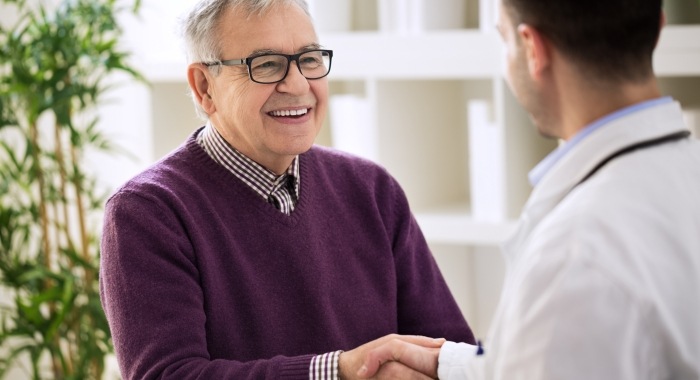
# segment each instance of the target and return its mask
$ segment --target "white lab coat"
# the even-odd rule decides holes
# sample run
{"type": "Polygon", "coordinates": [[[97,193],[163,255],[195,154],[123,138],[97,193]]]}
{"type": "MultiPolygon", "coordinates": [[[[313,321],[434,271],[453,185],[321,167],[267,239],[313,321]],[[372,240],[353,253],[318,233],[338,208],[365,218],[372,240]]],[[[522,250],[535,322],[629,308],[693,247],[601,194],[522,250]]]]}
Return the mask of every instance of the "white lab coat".
{"type": "Polygon", "coordinates": [[[575,186],[591,169],[608,156],[626,146],[686,129],[678,102],[671,102],[632,113],[600,128],[584,139],[553,166],[533,190],[514,235],[504,246],[507,270],[502,297],[485,344],[485,355],[476,356],[472,345],[447,343],[441,351],[438,374],[441,379],[539,379],[698,379],[700,375],[700,141],[685,139],[635,151],[613,159],[585,182],[575,186]]]}

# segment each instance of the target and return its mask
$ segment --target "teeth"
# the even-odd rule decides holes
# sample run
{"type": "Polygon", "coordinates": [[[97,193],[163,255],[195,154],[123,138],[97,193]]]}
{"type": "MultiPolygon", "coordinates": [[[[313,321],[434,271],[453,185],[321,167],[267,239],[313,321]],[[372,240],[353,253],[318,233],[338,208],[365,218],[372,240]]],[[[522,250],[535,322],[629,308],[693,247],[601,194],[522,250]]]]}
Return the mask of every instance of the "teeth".
{"type": "Polygon", "coordinates": [[[298,110],[288,110],[272,111],[271,114],[273,116],[282,117],[295,116],[299,116],[304,115],[308,113],[308,109],[300,109],[298,110]]]}

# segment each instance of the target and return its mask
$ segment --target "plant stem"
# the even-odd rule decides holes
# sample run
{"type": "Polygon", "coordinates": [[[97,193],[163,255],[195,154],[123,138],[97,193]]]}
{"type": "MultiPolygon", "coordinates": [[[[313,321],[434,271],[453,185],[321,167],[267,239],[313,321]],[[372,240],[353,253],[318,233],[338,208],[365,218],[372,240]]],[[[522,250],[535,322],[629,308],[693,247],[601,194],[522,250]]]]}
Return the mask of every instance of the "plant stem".
{"type": "Polygon", "coordinates": [[[41,150],[38,139],[38,129],[35,121],[29,125],[31,148],[32,156],[34,163],[33,167],[37,181],[37,183],[39,194],[39,200],[38,198],[42,236],[42,246],[44,253],[44,264],[49,271],[52,267],[51,262],[51,247],[48,229],[49,229],[49,223],[45,201],[45,186],[43,173],[40,161],[40,152],[41,150]]]}
{"type": "MultiPolygon", "coordinates": [[[[63,201],[61,202],[63,207],[63,227],[65,234],[66,243],[70,249],[74,249],[71,235],[70,216],[68,206],[68,197],[66,185],[66,167],[64,155],[63,140],[61,134],[61,125],[55,122],[55,133],[56,147],[55,149],[57,165],[59,170],[59,175],[60,191],[63,201]]],[[[73,268],[73,262],[70,263],[70,268],[73,268]]]]}
{"type": "MultiPolygon", "coordinates": [[[[73,184],[75,188],[76,196],[76,203],[78,214],[78,220],[80,229],[81,247],[82,257],[86,262],[90,262],[91,260],[89,248],[88,236],[86,226],[86,216],[83,203],[82,188],[82,173],[76,173],[73,177],[73,184]]],[[[85,284],[92,284],[93,278],[91,271],[87,270],[85,272],[85,284]]],[[[71,146],[70,149],[72,162],[77,162],[77,150],[75,146],[71,146]]]]}

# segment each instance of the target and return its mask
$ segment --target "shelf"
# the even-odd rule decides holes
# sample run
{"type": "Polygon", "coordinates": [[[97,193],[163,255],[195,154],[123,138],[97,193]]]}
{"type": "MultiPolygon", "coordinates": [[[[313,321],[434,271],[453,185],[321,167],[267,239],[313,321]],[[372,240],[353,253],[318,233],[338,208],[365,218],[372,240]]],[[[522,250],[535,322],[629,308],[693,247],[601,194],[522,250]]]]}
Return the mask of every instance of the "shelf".
{"type": "Polygon", "coordinates": [[[334,58],[331,79],[344,80],[364,78],[384,79],[467,79],[492,77],[499,74],[501,45],[495,33],[486,34],[475,31],[436,31],[418,35],[396,35],[381,33],[360,32],[349,34],[331,34],[320,37],[322,45],[334,50],[334,58]]]}
{"type": "MultiPolygon", "coordinates": [[[[322,45],[335,51],[333,66],[329,80],[395,79],[460,79],[493,78],[501,75],[501,58],[502,43],[496,33],[485,33],[474,30],[458,31],[433,31],[418,35],[398,35],[376,32],[331,33],[320,36],[322,45]]],[[[664,28],[654,58],[655,69],[659,76],[683,76],[700,75],[700,26],[688,26],[672,25],[664,28]]],[[[142,54],[134,63],[151,82],[185,82],[187,65],[180,50],[167,53],[161,51],[142,54]]]]}
{"type": "MultiPolygon", "coordinates": [[[[357,32],[346,34],[330,34],[319,37],[323,46],[334,50],[333,65],[329,80],[399,79],[460,79],[489,78],[499,75],[501,43],[495,33],[485,34],[475,31],[437,31],[422,35],[395,35],[373,32],[357,32]]],[[[185,82],[187,65],[181,51],[174,51],[169,54],[161,51],[157,53],[145,53],[134,57],[134,63],[150,82],[185,82]]]]}
{"type": "Polygon", "coordinates": [[[417,212],[415,216],[425,236],[426,240],[433,244],[440,244],[476,246],[498,246],[508,238],[515,230],[516,222],[511,220],[500,223],[484,222],[476,221],[468,212],[458,211],[464,207],[455,206],[452,211],[429,211],[417,212]]]}
{"type": "Polygon", "coordinates": [[[700,25],[685,26],[677,25],[671,25],[662,29],[660,40],[654,56],[654,65],[657,76],[689,76],[700,75],[700,25]]]}
{"type": "Polygon", "coordinates": [[[379,163],[386,167],[396,178],[404,189],[413,209],[429,209],[445,203],[470,203],[469,189],[470,185],[467,119],[467,102],[472,99],[489,99],[492,81],[430,80],[383,80],[376,83],[375,96],[376,122],[379,141],[379,163]]]}
{"type": "Polygon", "coordinates": [[[420,33],[431,30],[443,30],[477,28],[481,25],[481,1],[492,1],[488,0],[367,0],[360,1],[350,0],[307,0],[311,14],[318,32],[322,34],[329,32],[335,32],[380,31],[386,33],[420,33]]]}

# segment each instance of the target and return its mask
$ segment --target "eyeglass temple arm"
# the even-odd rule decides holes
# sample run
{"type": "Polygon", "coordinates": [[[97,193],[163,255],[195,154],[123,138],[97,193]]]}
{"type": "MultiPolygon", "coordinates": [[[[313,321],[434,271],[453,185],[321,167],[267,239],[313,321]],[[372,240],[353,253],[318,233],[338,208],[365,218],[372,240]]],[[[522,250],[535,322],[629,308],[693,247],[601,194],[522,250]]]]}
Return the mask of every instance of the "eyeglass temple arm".
{"type": "Polygon", "coordinates": [[[234,59],[230,60],[226,60],[212,63],[209,65],[215,65],[219,64],[225,66],[245,65],[246,63],[245,59],[234,59]]]}

